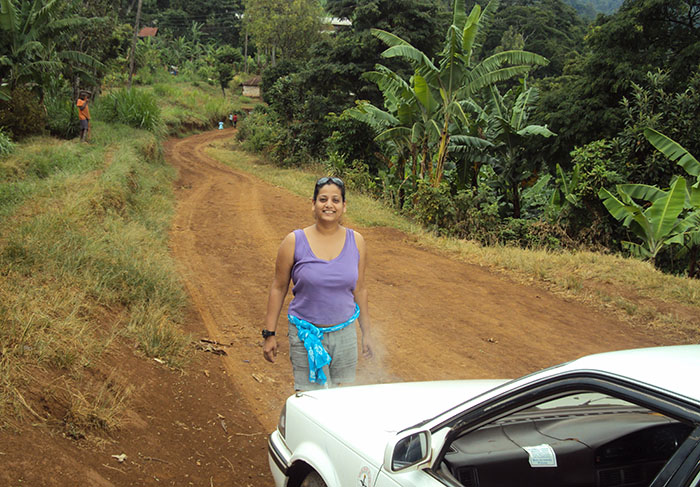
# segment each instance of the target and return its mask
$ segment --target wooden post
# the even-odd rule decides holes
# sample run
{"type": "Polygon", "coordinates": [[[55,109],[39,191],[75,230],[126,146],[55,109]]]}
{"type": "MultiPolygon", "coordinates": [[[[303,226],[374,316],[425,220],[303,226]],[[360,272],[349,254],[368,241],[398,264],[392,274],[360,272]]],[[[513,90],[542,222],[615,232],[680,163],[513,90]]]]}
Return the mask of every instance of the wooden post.
{"type": "Polygon", "coordinates": [[[132,79],[134,70],[135,56],[135,52],[141,14],[142,0],[138,0],[138,2],[136,18],[133,37],[132,41],[132,45],[130,57],[130,66],[128,84],[128,88],[131,89],[132,85],[132,79]]]}

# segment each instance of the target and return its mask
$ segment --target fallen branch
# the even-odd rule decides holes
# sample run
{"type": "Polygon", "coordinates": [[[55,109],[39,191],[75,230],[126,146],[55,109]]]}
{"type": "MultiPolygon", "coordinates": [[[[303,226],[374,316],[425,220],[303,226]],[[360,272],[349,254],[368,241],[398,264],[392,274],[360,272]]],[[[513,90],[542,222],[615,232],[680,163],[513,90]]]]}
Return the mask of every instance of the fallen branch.
{"type": "Polygon", "coordinates": [[[142,456],[143,460],[150,461],[154,461],[172,465],[172,463],[158,458],[152,457],[143,457],[142,456]]]}

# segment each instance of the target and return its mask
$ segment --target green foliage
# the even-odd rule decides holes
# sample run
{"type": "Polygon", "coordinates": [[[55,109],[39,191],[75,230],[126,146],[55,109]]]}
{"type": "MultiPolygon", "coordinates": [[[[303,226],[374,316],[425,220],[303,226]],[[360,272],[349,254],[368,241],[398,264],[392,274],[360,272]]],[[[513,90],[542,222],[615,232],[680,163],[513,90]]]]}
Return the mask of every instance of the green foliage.
{"type": "Polygon", "coordinates": [[[601,139],[590,143],[582,147],[574,149],[571,154],[572,160],[578,176],[575,186],[571,190],[571,194],[584,205],[589,206],[591,202],[595,201],[601,188],[608,188],[622,182],[622,177],[616,169],[618,167],[614,159],[617,149],[614,143],[605,139],[601,139]]]}
{"type": "Polygon", "coordinates": [[[243,58],[242,54],[240,50],[227,45],[224,45],[217,49],[215,56],[216,61],[215,66],[217,74],[217,78],[223,94],[225,97],[225,89],[233,79],[234,75],[234,71],[236,63],[240,62],[243,58]]]}
{"type": "Polygon", "coordinates": [[[481,60],[473,56],[481,19],[487,19],[494,4],[489,4],[483,12],[479,5],[475,5],[470,14],[466,15],[464,2],[457,0],[454,4],[452,23],[447,30],[446,40],[436,66],[427,55],[394,34],[376,29],[371,30],[373,34],[389,46],[382,54],[385,58],[398,58],[410,64],[415,70],[414,75],[408,79],[384,66],[378,66],[376,70],[365,74],[367,78],[377,83],[385,98],[386,112],[364,101],[354,109],[348,110],[348,114],[363,120],[380,117],[382,121],[373,123],[377,128],[388,121],[388,128],[379,133],[378,137],[390,139],[400,152],[414,154],[414,167],[416,154],[421,153],[421,177],[427,177],[435,187],[441,183],[450,148],[449,139],[455,135],[463,135],[470,124],[462,106],[482,90],[497,83],[524,75],[534,66],[547,64],[547,60],[538,55],[523,51],[507,51],[498,53],[481,60]]]}
{"type": "Polygon", "coordinates": [[[77,109],[74,102],[69,98],[58,95],[51,94],[45,98],[45,102],[47,117],[47,126],[50,133],[61,138],[68,139],[75,137],[79,135],[79,123],[77,109]]]}
{"type": "Polygon", "coordinates": [[[3,157],[13,152],[15,148],[15,144],[12,141],[9,135],[0,127],[0,157],[3,157]]]}
{"type": "Polygon", "coordinates": [[[243,120],[238,122],[238,127],[237,138],[242,142],[244,149],[256,152],[269,152],[276,141],[279,130],[276,124],[268,113],[261,109],[257,109],[252,112],[243,120]]]}
{"type": "Polygon", "coordinates": [[[540,78],[561,75],[568,58],[572,52],[578,51],[583,43],[586,30],[586,23],[567,2],[560,0],[543,0],[536,2],[521,0],[501,1],[484,41],[483,52],[489,54],[502,50],[523,49],[539,54],[550,60],[549,64],[537,70],[533,75],[540,78]],[[512,40],[521,39],[521,46],[512,40]]]}
{"type": "Polygon", "coordinates": [[[154,96],[141,89],[133,88],[113,91],[99,99],[99,103],[95,105],[96,113],[98,119],[115,123],[120,123],[137,128],[141,128],[160,135],[164,129],[161,118],[160,109],[154,96]]]}
{"type": "Polygon", "coordinates": [[[686,196],[686,183],[684,178],[678,177],[667,192],[651,186],[637,184],[617,185],[617,191],[619,198],[613,195],[605,189],[601,189],[600,196],[605,206],[614,218],[622,222],[625,227],[630,228],[635,235],[642,240],[642,244],[625,241],[622,245],[635,255],[656,261],[657,254],[665,247],[676,244],[682,244],[690,222],[680,216],[684,209],[686,196]],[[639,204],[634,199],[639,199],[650,204],[639,204]]]}
{"type": "Polygon", "coordinates": [[[319,2],[312,0],[244,0],[245,10],[245,21],[253,41],[260,50],[269,50],[278,51],[281,56],[295,59],[307,57],[308,49],[312,43],[320,38],[322,12],[319,2]]]}
{"type": "Polygon", "coordinates": [[[40,134],[44,131],[46,124],[46,115],[42,106],[37,96],[28,89],[24,87],[17,87],[11,91],[11,101],[0,101],[0,126],[10,132],[14,137],[19,139],[31,135],[40,134]]]}
{"type": "Polygon", "coordinates": [[[677,172],[674,162],[655,150],[647,141],[645,130],[649,127],[662,129],[668,136],[693,153],[700,153],[700,141],[696,135],[696,129],[700,124],[700,72],[696,72],[690,80],[687,88],[675,94],[670,88],[670,77],[665,71],[648,72],[643,85],[633,84],[633,92],[630,99],[624,99],[622,104],[625,115],[625,127],[618,136],[620,149],[619,154],[620,165],[624,165],[627,180],[666,187],[677,172]]]}
{"type": "Polygon", "coordinates": [[[27,84],[34,85],[40,93],[51,80],[68,71],[81,73],[85,78],[90,78],[95,71],[104,69],[104,64],[81,50],[72,49],[68,42],[70,35],[77,32],[80,26],[89,20],[76,14],[64,2],[56,1],[30,0],[19,2],[3,0],[0,12],[0,41],[3,47],[0,59],[0,77],[8,83],[11,89],[27,84]]]}
{"type": "Polygon", "coordinates": [[[436,229],[447,229],[454,223],[457,213],[456,207],[453,203],[453,196],[447,183],[442,183],[436,187],[426,181],[422,180],[418,183],[417,189],[413,194],[410,202],[405,207],[416,220],[429,228],[436,229]]]}
{"type": "MultiPolygon", "coordinates": [[[[633,83],[644,87],[648,73],[661,69],[669,74],[664,89],[671,97],[686,90],[700,59],[700,31],[695,18],[698,6],[696,0],[638,0],[624,2],[619,11],[611,15],[599,15],[587,35],[584,49],[570,57],[561,76],[547,80],[541,87],[544,95],[538,119],[547,122],[552,129],[563,136],[551,149],[558,161],[562,161],[573,148],[601,138],[612,138],[624,129],[625,110],[621,103],[624,98],[631,99],[634,94],[633,83]]],[[[694,115],[690,110],[689,129],[697,125],[697,108],[694,115]]],[[[674,109],[657,111],[673,117],[674,109]]],[[[653,179],[633,179],[657,185],[653,179]]],[[[680,142],[694,150],[685,140],[680,142]]],[[[671,137],[678,138],[679,134],[671,133],[671,137]]]]}
{"type": "Polygon", "coordinates": [[[563,231],[554,224],[543,221],[518,218],[505,218],[498,227],[498,243],[505,245],[511,245],[531,249],[541,249],[558,250],[564,247],[564,242],[568,241],[568,239],[563,231]]]}

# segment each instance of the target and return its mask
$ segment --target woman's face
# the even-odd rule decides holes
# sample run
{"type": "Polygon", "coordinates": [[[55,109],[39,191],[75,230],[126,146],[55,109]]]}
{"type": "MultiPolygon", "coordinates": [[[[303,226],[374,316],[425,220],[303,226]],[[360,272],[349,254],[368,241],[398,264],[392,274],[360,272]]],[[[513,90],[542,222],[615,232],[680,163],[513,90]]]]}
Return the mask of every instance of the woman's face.
{"type": "Polygon", "coordinates": [[[327,184],[320,188],[316,199],[313,203],[312,207],[316,221],[339,222],[346,209],[346,205],[342,198],[341,188],[334,184],[327,184]]]}

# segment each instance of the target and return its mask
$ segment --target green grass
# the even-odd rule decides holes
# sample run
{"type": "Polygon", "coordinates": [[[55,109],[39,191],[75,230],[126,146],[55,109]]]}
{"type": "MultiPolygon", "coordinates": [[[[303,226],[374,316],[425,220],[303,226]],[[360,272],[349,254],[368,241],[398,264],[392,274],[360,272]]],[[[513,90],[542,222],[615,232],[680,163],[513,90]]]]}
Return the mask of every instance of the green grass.
{"type": "MultiPolygon", "coordinates": [[[[393,227],[415,236],[418,244],[447,253],[460,260],[482,266],[487,266],[509,278],[528,284],[535,282],[562,296],[580,301],[616,316],[637,326],[643,326],[661,334],[667,334],[677,341],[690,343],[700,341],[700,281],[662,273],[654,268],[650,263],[620,256],[591,252],[539,251],[506,246],[487,247],[471,241],[440,237],[429,232],[370,197],[360,194],[349,194],[347,216],[357,225],[393,227]]],[[[287,189],[297,195],[308,198],[316,178],[324,174],[323,168],[286,169],[275,166],[257,156],[243,151],[233,138],[209,149],[212,156],[233,167],[254,175],[270,183],[287,189]]]]}

